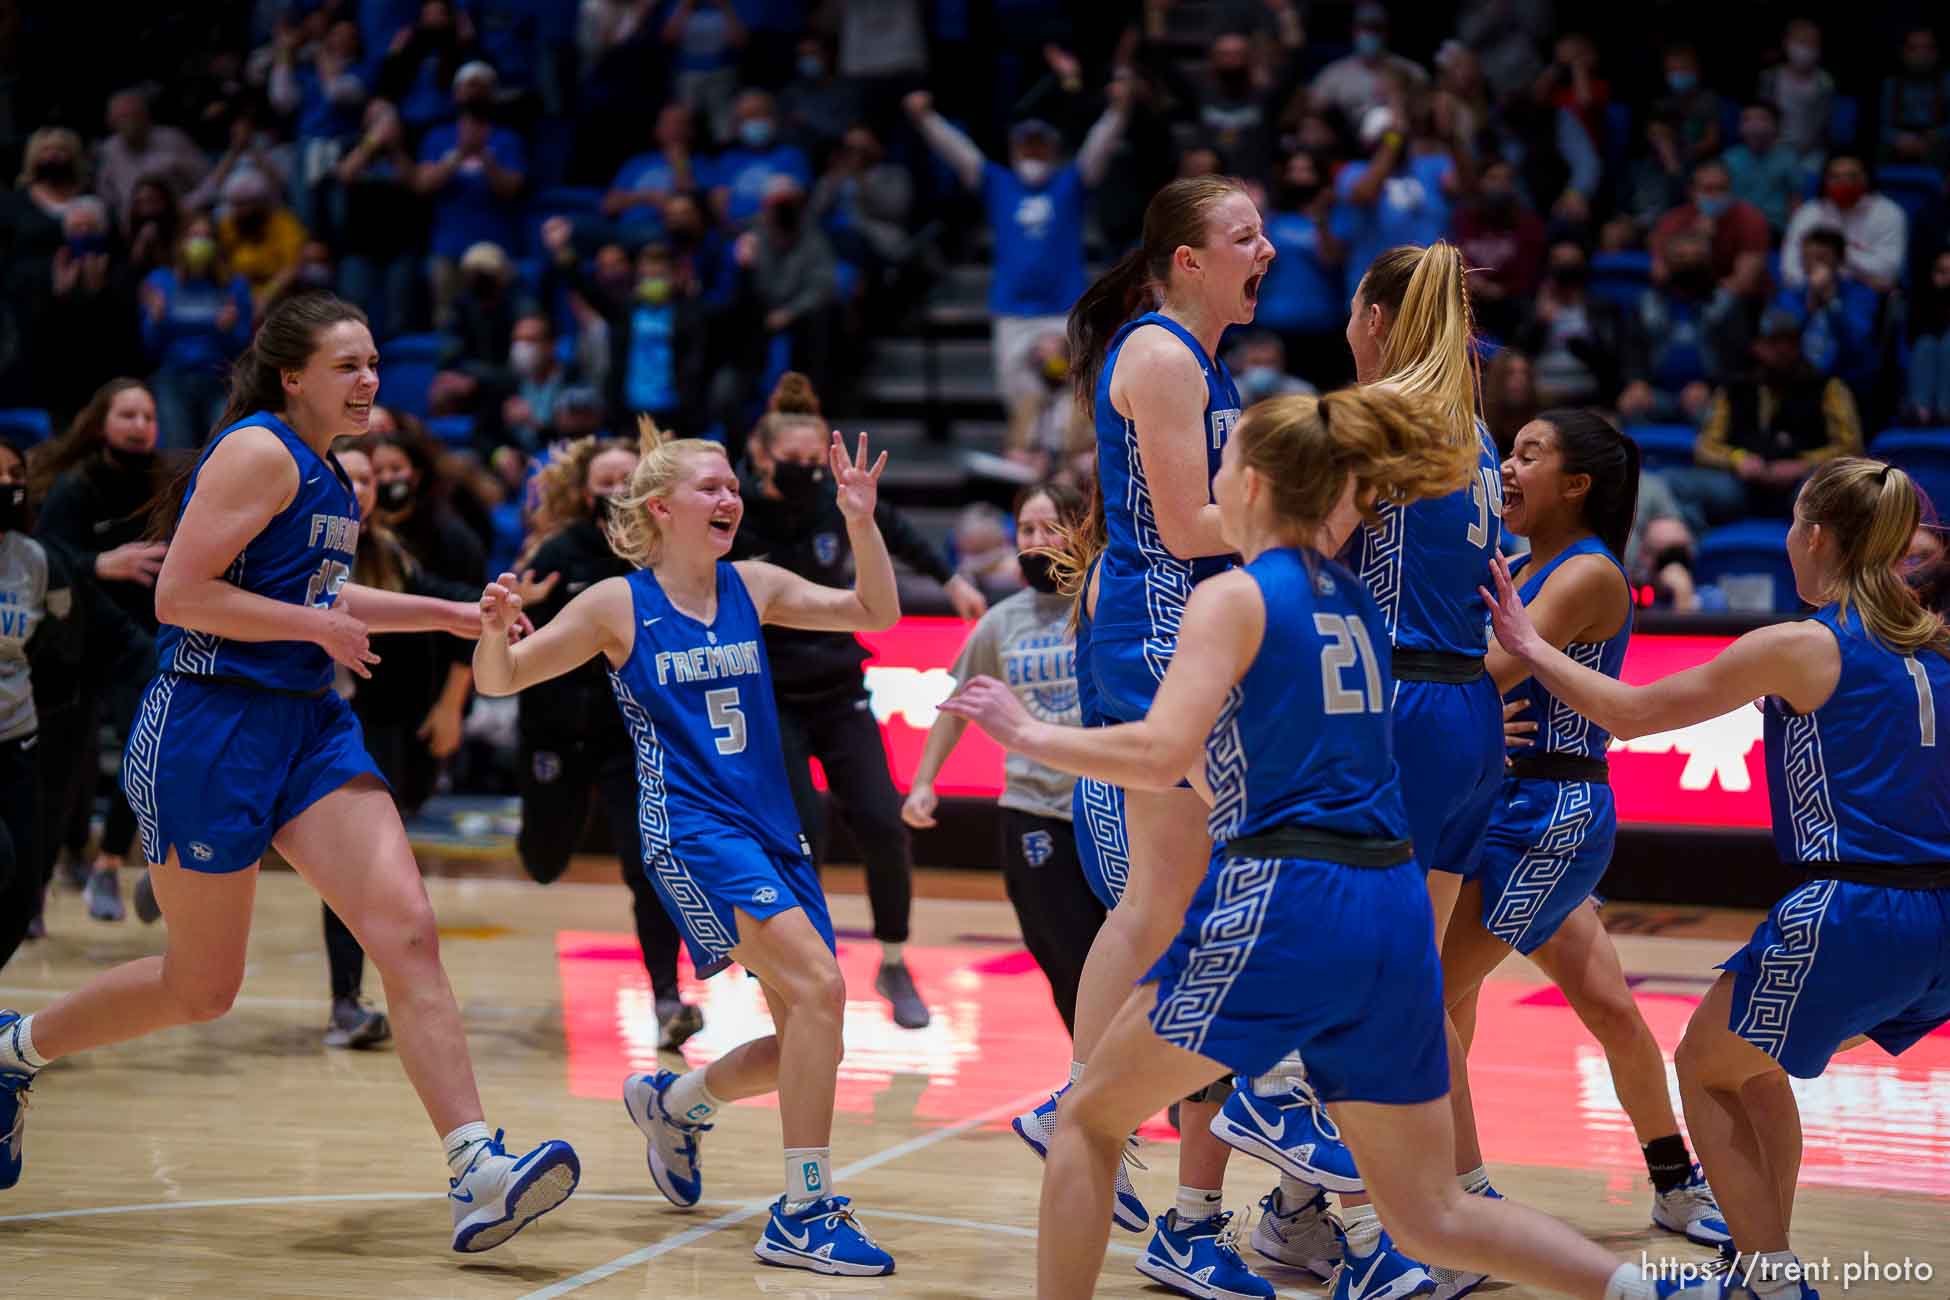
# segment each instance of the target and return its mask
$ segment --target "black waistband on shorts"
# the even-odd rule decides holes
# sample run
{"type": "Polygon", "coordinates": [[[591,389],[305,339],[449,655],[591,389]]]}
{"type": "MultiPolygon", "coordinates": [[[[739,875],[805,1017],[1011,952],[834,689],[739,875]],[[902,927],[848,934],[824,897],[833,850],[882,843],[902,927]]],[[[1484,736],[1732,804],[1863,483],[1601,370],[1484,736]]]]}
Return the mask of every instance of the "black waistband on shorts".
{"type": "Polygon", "coordinates": [[[1296,825],[1285,825],[1228,841],[1224,850],[1226,856],[1252,858],[1297,858],[1322,860],[1355,867],[1388,868],[1413,860],[1413,844],[1407,839],[1361,836],[1334,830],[1296,825]]]}
{"type": "Polygon", "coordinates": [[[1877,887],[1917,890],[1950,889],[1950,863],[1873,863],[1805,862],[1797,865],[1813,879],[1829,879],[1877,887]]]}
{"type": "Polygon", "coordinates": [[[1603,759],[1558,752],[1512,754],[1508,761],[1508,774],[1520,778],[1570,782],[1609,783],[1609,764],[1603,759]]]}
{"type": "Polygon", "coordinates": [[[1392,652],[1392,673],[1397,680],[1434,682],[1452,684],[1468,683],[1482,677],[1486,670],[1483,656],[1397,648],[1392,652]]]}
{"type": "Polygon", "coordinates": [[[329,685],[308,691],[304,691],[267,685],[244,677],[226,674],[200,674],[172,672],[170,675],[186,681],[237,688],[260,693],[302,699],[318,699],[329,693],[332,689],[329,685]]]}

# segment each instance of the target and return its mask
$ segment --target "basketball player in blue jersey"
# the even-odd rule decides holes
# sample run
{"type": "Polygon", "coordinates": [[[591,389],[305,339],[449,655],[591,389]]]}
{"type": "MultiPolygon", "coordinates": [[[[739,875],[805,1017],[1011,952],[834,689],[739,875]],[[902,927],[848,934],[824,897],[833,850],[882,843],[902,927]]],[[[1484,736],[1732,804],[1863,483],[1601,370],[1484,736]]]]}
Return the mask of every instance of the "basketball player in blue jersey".
{"type": "Polygon", "coordinates": [[[235,368],[226,416],[191,470],[155,508],[160,528],[174,532],[156,587],[160,672],[148,688],[124,758],[122,782],[137,815],[154,891],[168,921],[167,954],[121,965],[26,1018],[0,1011],[0,1188],[19,1179],[25,1085],[48,1060],[226,1013],[242,981],[259,858],[272,844],[352,930],[381,973],[404,1067],[446,1148],[455,1251],[486,1251],[569,1197],[580,1177],[576,1153],[558,1140],[511,1157],[484,1123],[460,1015],[439,956],[436,923],[393,799],[367,753],[351,708],[331,689],[335,664],[368,677],[370,632],[443,630],[478,637],[483,621],[474,607],[349,584],[360,522],[351,489],[329,448],[336,437],[364,433],[378,385],[378,358],[362,312],[327,293],[297,295],[273,307],[235,368]]]}
{"type": "Polygon", "coordinates": [[[1445,494],[1475,472],[1476,450],[1445,437],[1431,401],[1376,388],[1260,402],[1243,416],[1214,484],[1227,539],[1247,564],[1201,585],[1188,602],[1176,657],[1148,713],[1134,724],[1061,729],[1034,722],[1002,683],[978,677],[942,707],[975,720],[1008,749],[1136,791],[1170,787],[1199,762],[1209,786],[1217,868],[1178,864],[1196,892],[1179,933],[1118,1010],[1090,1066],[1070,1092],[1050,1145],[1039,1223],[1038,1296],[1059,1300],[1090,1294],[1101,1271],[1115,1171],[1130,1127],[1219,1071],[1259,1076],[1297,1047],[1353,1150],[1370,1189],[1412,1251],[1589,1300],[1649,1300],[1681,1291],[1615,1259],[1560,1222],[1510,1202],[1469,1196],[1453,1180],[1445,1018],[1423,874],[1413,856],[1392,747],[1386,625],[1363,584],[1333,559],[1368,503],[1445,494]]]}
{"type": "Polygon", "coordinates": [[[1812,878],[1780,901],[1702,1001],[1675,1055],[1687,1123],[1739,1253],[1723,1283],[1726,1294],[1814,1300],[1788,1239],[1801,1153],[1801,1125],[1790,1078],[1818,1078],[1836,1052],[1867,1039],[1898,1055],[1950,1019],[1950,743],[1938,742],[1950,720],[1950,630],[1904,584],[1896,571],[1921,515],[1917,488],[1903,471],[1874,460],[1844,457],[1819,466],[1800,490],[1786,545],[1801,598],[1819,608],[1805,619],[1750,631],[1706,664],[1643,686],[1629,686],[1572,660],[1540,634],[1507,570],[1495,570],[1494,636],[1558,700],[1616,736],[1628,738],[1698,723],[1761,699],[1774,836],[1782,860],[1812,878]]]}
{"type": "MultiPolygon", "coordinates": [[[[1605,1051],[1617,1093],[1641,1145],[1654,1188],[1653,1223],[1715,1248],[1729,1239],[1711,1194],[1681,1136],[1668,1089],[1665,1059],[1634,999],[1592,896],[1611,858],[1617,823],[1606,758],[1608,734],[1552,698],[1510,654],[1492,645],[1486,662],[1509,706],[1519,738],[1494,807],[1479,864],[1464,883],[1442,944],[1446,1000],[1466,1052],[1475,1028],[1477,995],[1485,978],[1514,950],[1534,960],[1558,986],[1605,1051]]],[[[1615,678],[1622,669],[1632,624],[1630,587],[1618,560],[1632,527],[1639,480],[1639,449],[1594,410],[1558,410],[1544,413],[1520,429],[1502,471],[1505,528],[1530,540],[1530,554],[1512,566],[1534,625],[1571,658],[1615,678]]],[[[1482,1163],[1473,1125],[1458,1125],[1458,1166],[1471,1169],[1482,1163]]]]}
{"type": "MultiPolygon", "coordinates": [[[[1143,715],[1173,655],[1186,600],[1195,585],[1228,566],[1231,549],[1220,532],[1209,484],[1240,408],[1236,387],[1215,351],[1226,327],[1252,321],[1258,289],[1273,255],[1256,208],[1238,181],[1209,175],[1167,184],[1147,204],[1142,242],[1087,289],[1070,314],[1076,400],[1092,414],[1099,451],[1091,517],[1062,566],[1075,583],[1100,555],[1089,661],[1078,660],[1107,719],[1127,721],[1143,715]]],[[[1210,859],[1202,795],[1187,786],[1124,796],[1130,885],[1097,934],[1079,986],[1072,1082],[1131,984],[1163,949],[1182,920],[1192,884],[1175,866],[1210,859]]],[[[1177,1204],[1158,1223],[1138,1270],[1186,1295],[1269,1297],[1272,1287],[1249,1272],[1223,1231],[1222,1188],[1227,1151],[1209,1132],[1217,1097],[1204,1089],[1179,1107],[1181,1139],[1177,1204]]],[[[1014,1122],[1019,1135],[1040,1155],[1055,1124],[1061,1092],[1014,1122]]],[[[1149,1217],[1121,1169],[1115,1212],[1119,1226],[1142,1232],[1149,1217]]]]}
{"type": "MultiPolygon", "coordinates": [[[[899,603],[891,561],[873,516],[883,456],[869,468],[865,436],[851,460],[834,433],[828,458],[857,569],[852,591],[824,587],[762,561],[726,562],[743,512],[738,480],[719,443],[693,439],[666,441],[646,452],[611,516],[610,544],[637,571],[594,584],[519,646],[485,634],[474,658],[477,690],[505,696],[602,658],[636,751],[639,823],[647,869],[702,978],[736,961],[760,981],[776,1032],[741,1044],[698,1071],[633,1075],[624,1084],[625,1107],[646,1138],[651,1177],[673,1205],[693,1207],[703,1194],[698,1145],[726,1102],[777,1091],[784,1142],[785,1188],[754,1251],[765,1264],[862,1277],[893,1273],[895,1260],[869,1237],[831,1187],[830,1142],[846,994],[824,896],[787,785],[762,623],[828,631],[879,630],[898,621],[899,603]]],[[[512,575],[505,575],[482,595],[483,629],[504,628],[519,608],[512,575]]]]}

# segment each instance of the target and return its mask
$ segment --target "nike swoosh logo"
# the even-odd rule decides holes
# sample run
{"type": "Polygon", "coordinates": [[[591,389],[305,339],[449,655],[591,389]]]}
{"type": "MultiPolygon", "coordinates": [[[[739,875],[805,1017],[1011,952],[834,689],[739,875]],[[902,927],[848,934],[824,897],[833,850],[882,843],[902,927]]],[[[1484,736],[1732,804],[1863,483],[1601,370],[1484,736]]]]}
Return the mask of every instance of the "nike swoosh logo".
{"type": "Polygon", "coordinates": [[[305,480],[305,484],[308,486],[317,483],[319,480],[319,476],[314,475],[314,476],[305,480]]]}
{"type": "Polygon", "coordinates": [[[661,621],[661,616],[643,620],[643,626],[649,627],[661,621]]]}
{"type": "Polygon", "coordinates": [[[1369,1293],[1370,1284],[1384,1261],[1384,1255],[1377,1249],[1376,1257],[1365,1274],[1349,1291],[1349,1300],[1363,1300],[1369,1293]]]}
{"type": "Polygon", "coordinates": [[[1271,1141],[1277,1142],[1283,1137],[1285,1126],[1285,1116],[1281,1115],[1277,1123],[1269,1125],[1257,1108],[1249,1103],[1244,1108],[1258,1130],[1271,1141]]]}
{"type": "Polygon", "coordinates": [[[1169,1239],[1160,1236],[1160,1240],[1164,1247],[1166,1253],[1181,1270],[1188,1270],[1195,1257],[1194,1252],[1188,1249],[1182,1255],[1169,1239]]]}
{"type": "Polygon", "coordinates": [[[796,1248],[803,1250],[810,1244],[810,1231],[795,1236],[790,1229],[785,1226],[782,1220],[775,1220],[781,1235],[796,1248]]]}
{"type": "Polygon", "coordinates": [[[463,1194],[461,1191],[456,1190],[450,1193],[450,1198],[455,1201],[465,1204],[472,1204],[475,1198],[471,1192],[463,1194]]]}

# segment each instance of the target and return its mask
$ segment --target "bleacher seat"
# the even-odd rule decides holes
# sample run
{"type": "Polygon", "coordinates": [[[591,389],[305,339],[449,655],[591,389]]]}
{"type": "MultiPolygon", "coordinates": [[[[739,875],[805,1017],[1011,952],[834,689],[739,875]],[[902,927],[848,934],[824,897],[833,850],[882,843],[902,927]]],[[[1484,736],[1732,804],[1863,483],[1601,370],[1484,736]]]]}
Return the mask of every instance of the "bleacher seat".
{"type": "Polygon", "coordinates": [[[1733,611],[1790,613],[1801,607],[1785,545],[1789,524],[1786,520],[1750,520],[1710,530],[1699,539],[1694,561],[1694,576],[1699,585],[1718,583],[1733,611]]]}
{"type": "Polygon", "coordinates": [[[380,405],[425,419],[428,407],[428,391],[445,358],[456,348],[457,342],[449,334],[429,333],[395,337],[380,347],[381,377],[380,405]]]}
{"type": "Polygon", "coordinates": [[[1836,93],[1831,99],[1828,133],[1829,142],[1838,152],[1853,148],[1856,140],[1860,117],[1860,103],[1855,97],[1836,93]]]}
{"type": "Polygon", "coordinates": [[[1875,436],[1870,445],[1871,454],[1905,470],[1929,499],[1938,514],[1950,506],[1950,427],[1892,429],[1875,436]]]}
{"type": "Polygon", "coordinates": [[[1928,221],[1932,213],[1940,208],[1943,200],[1944,182],[1941,172],[1927,166],[1888,164],[1877,169],[1874,188],[1903,208],[1913,229],[1928,221]]]}
{"type": "Polygon", "coordinates": [[[458,414],[430,418],[426,420],[427,433],[435,440],[445,446],[460,449],[464,449],[472,446],[475,428],[475,417],[468,414],[458,414]]]}
{"type": "Polygon", "coordinates": [[[1651,285],[1651,258],[1649,253],[1637,249],[1596,254],[1590,261],[1589,286],[1592,296],[1629,308],[1636,307],[1644,292],[1651,285]]]}
{"type": "Polygon", "coordinates": [[[35,408],[0,409],[0,439],[31,445],[45,441],[51,437],[53,432],[50,416],[46,410],[35,408]]]}
{"type": "Polygon", "coordinates": [[[1632,424],[1623,430],[1638,444],[1642,455],[1642,468],[1649,470],[1661,470],[1693,464],[1697,429],[1690,424],[1632,424]]]}

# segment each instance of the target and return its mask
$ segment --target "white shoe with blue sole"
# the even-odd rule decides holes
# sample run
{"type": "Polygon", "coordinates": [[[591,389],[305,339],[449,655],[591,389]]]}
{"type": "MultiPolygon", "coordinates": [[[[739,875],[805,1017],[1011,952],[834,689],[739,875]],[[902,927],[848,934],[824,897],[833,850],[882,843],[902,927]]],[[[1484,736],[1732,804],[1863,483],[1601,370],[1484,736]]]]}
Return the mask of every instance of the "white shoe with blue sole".
{"type": "Polygon", "coordinates": [[[1729,1244],[1732,1238],[1716,1199],[1699,1166],[1695,1162],[1689,1181],[1667,1192],[1655,1194],[1652,1215],[1652,1223],[1662,1230],[1684,1236],[1696,1244],[1716,1248],[1729,1244]]]}
{"type": "Polygon", "coordinates": [[[580,1166],[576,1152],[564,1141],[546,1141],[518,1159],[507,1155],[502,1145],[502,1133],[497,1131],[495,1138],[480,1149],[461,1176],[450,1181],[450,1200],[454,1217],[453,1250],[472,1254],[498,1247],[536,1219],[565,1202],[579,1184],[580,1166]]]}
{"type": "Polygon", "coordinates": [[[702,1194],[699,1135],[710,1130],[710,1124],[682,1122],[670,1114],[664,1103],[669,1087],[681,1076],[671,1071],[660,1071],[654,1074],[635,1074],[626,1079],[624,1098],[627,1112],[647,1141],[646,1161],[654,1183],[672,1204],[685,1209],[696,1205],[702,1194]]]}

